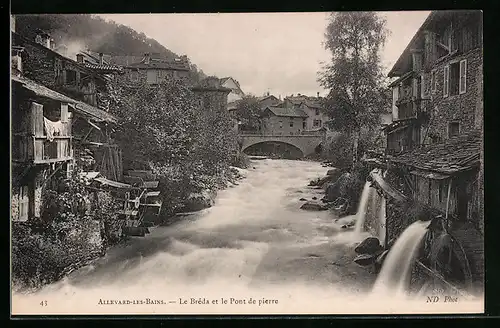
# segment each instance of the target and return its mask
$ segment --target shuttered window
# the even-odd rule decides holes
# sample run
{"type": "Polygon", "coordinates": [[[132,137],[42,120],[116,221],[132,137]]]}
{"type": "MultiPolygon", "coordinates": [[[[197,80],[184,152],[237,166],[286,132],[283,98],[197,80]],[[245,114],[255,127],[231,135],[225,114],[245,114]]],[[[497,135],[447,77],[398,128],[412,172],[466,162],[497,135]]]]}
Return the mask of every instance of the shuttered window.
{"type": "Polygon", "coordinates": [[[20,188],[19,201],[19,219],[20,221],[24,221],[28,220],[29,210],[29,190],[28,186],[23,186],[20,188]]]}
{"type": "Polygon", "coordinates": [[[61,104],[61,123],[67,123],[68,121],[68,104],[61,104]]]}
{"type": "Polygon", "coordinates": [[[448,66],[444,66],[443,83],[443,97],[448,97],[449,93],[449,66],[447,65],[448,66]]]}
{"type": "Polygon", "coordinates": [[[459,94],[462,94],[466,92],[466,87],[467,67],[467,60],[464,60],[460,61],[460,69],[459,88],[459,94]]]}

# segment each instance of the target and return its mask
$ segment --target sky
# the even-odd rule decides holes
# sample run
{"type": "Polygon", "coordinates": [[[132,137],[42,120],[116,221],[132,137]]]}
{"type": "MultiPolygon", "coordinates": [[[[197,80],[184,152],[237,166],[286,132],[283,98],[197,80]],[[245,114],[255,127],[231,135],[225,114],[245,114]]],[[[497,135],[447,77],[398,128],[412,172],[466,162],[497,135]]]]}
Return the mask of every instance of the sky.
{"type": "MultiPolygon", "coordinates": [[[[315,97],[318,91],[323,96],[326,92],[317,81],[318,73],[321,69],[322,63],[330,60],[329,52],[323,46],[325,32],[328,21],[328,12],[316,13],[234,13],[212,14],[112,14],[99,16],[128,26],[156,40],[170,50],[179,55],[185,55],[208,75],[223,77],[230,76],[236,79],[245,93],[260,96],[267,92],[282,97],[299,93],[315,97]]],[[[426,11],[401,11],[399,12],[380,12],[387,20],[389,35],[382,53],[382,60],[387,73],[430,12],[426,11]]]]}

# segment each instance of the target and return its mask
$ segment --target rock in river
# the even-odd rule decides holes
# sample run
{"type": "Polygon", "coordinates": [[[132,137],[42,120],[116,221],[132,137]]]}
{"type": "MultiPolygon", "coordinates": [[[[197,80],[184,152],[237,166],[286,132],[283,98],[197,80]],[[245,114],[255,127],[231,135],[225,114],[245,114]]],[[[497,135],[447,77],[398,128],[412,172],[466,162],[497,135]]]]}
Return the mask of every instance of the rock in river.
{"type": "Polygon", "coordinates": [[[375,263],[376,259],[376,256],[369,254],[361,254],[357,256],[356,257],[354,260],[355,263],[362,266],[367,266],[375,263]]]}
{"type": "Polygon", "coordinates": [[[303,204],[300,208],[304,210],[315,211],[320,211],[327,210],[328,208],[326,205],[320,202],[312,201],[307,201],[307,202],[303,204]]]}
{"type": "Polygon", "coordinates": [[[373,237],[368,237],[355,248],[355,252],[359,254],[371,254],[371,255],[375,254],[381,250],[382,248],[378,239],[379,238],[373,237]]]}
{"type": "Polygon", "coordinates": [[[194,193],[190,194],[186,201],[184,205],[184,211],[189,212],[194,212],[199,211],[203,209],[208,208],[214,205],[214,200],[216,196],[216,192],[208,190],[205,190],[201,193],[194,193]]]}

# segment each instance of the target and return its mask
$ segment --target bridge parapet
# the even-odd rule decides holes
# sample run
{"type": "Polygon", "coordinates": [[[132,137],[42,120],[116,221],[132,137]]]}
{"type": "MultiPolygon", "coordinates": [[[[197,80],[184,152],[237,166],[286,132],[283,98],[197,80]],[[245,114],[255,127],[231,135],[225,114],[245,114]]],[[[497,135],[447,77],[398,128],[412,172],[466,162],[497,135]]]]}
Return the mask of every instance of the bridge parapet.
{"type": "Polygon", "coordinates": [[[291,145],[299,149],[304,156],[314,154],[317,148],[322,143],[325,133],[313,131],[306,131],[304,132],[291,134],[277,133],[270,134],[270,133],[253,132],[249,133],[241,133],[237,134],[242,138],[242,151],[254,145],[262,143],[283,143],[291,145]]]}

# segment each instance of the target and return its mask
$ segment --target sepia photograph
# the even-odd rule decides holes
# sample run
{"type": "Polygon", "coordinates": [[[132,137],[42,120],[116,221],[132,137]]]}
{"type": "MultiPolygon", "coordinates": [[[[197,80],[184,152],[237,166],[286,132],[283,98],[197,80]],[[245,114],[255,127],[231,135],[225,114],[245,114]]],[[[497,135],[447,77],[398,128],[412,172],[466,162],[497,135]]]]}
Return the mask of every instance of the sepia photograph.
{"type": "Polygon", "coordinates": [[[375,11],[161,14],[11,14],[10,202],[11,206],[11,315],[315,315],[484,314],[483,12],[472,10],[440,10],[436,11],[375,11]]]}

